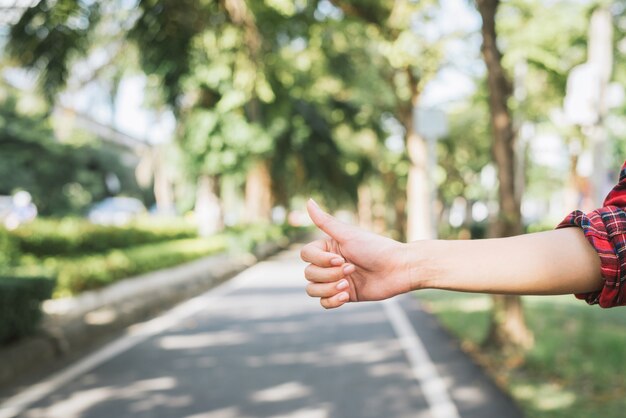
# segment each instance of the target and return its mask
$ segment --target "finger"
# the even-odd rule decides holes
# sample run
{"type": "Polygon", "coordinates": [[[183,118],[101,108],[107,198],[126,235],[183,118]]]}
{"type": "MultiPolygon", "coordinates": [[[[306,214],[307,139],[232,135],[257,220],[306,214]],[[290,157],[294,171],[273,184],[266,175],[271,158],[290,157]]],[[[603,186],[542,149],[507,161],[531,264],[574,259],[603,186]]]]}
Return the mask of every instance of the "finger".
{"type": "Polygon", "coordinates": [[[317,227],[336,240],[340,242],[348,238],[350,231],[350,226],[338,220],[334,217],[322,210],[312,198],[307,203],[307,210],[311,219],[317,227]]]}
{"type": "Polygon", "coordinates": [[[309,296],[314,297],[328,298],[348,289],[349,285],[348,281],[345,279],[336,282],[324,283],[309,283],[306,287],[306,291],[309,296]]]}
{"type": "Polygon", "coordinates": [[[321,306],[327,309],[331,309],[340,307],[344,304],[349,300],[349,296],[348,292],[342,292],[334,296],[327,298],[321,298],[320,301],[321,306]]]}
{"type": "Polygon", "coordinates": [[[301,251],[301,260],[323,267],[339,266],[346,262],[344,258],[334,253],[326,251],[327,247],[326,241],[322,240],[316,240],[304,246],[301,251]]]}
{"type": "Polygon", "coordinates": [[[346,264],[341,267],[320,267],[313,264],[309,264],[305,269],[304,274],[306,279],[310,281],[317,282],[334,282],[339,280],[343,278],[346,274],[346,272],[354,272],[353,267],[350,268],[351,264],[346,264]]]}

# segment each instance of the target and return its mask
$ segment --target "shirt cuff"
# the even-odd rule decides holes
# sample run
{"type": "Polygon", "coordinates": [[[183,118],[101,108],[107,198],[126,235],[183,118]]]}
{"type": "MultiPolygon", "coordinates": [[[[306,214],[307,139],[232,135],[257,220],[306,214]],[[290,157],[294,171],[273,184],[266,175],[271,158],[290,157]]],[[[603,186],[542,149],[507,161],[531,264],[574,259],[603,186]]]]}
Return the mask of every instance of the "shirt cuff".
{"type": "Polygon", "coordinates": [[[603,308],[626,305],[623,288],[626,273],[626,211],[616,206],[605,206],[587,214],[577,210],[568,215],[556,228],[575,227],[580,227],[583,231],[586,238],[599,255],[601,264],[601,275],[604,281],[602,289],[588,293],[575,294],[576,298],[585,300],[589,305],[598,304],[603,308]]]}

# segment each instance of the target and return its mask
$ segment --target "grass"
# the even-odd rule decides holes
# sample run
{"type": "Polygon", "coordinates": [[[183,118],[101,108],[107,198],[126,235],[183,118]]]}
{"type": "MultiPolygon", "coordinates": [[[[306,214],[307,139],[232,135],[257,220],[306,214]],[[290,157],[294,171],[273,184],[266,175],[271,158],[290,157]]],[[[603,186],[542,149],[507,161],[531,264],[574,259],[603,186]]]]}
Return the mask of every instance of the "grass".
{"type": "MultiPolygon", "coordinates": [[[[512,394],[529,418],[585,418],[592,417],[615,418],[624,416],[626,408],[626,381],[623,377],[623,366],[626,362],[626,317],[621,309],[604,310],[595,306],[589,306],[571,296],[552,297],[524,297],[526,319],[535,336],[535,345],[527,354],[523,364],[515,368],[506,368],[495,357],[488,366],[499,375],[497,380],[512,394]]],[[[435,314],[446,328],[459,337],[464,348],[479,351],[481,342],[486,334],[489,322],[490,296],[429,290],[417,294],[425,307],[435,314]]],[[[488,361],[491,356],[480,356],[488,361]]]]}

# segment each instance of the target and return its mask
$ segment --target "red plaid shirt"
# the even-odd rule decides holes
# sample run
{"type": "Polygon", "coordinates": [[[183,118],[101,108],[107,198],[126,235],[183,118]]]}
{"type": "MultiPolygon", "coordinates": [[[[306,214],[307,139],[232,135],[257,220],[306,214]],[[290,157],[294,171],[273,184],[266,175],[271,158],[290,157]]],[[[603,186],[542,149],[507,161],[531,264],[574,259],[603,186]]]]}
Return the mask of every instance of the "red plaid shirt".
{"type": "Polygon", "coordinates": [[[560,228],[576,226],[582,228],[587,239],[595,249],[599,255],[601,263],[601,274],[604,281],[603,289],[594,292],[574,295],[580,299],[584,299],[589,304],[598,304],[603,308],[626,305],[626,293],[624,289],[626,282],[626,161],[621,170],[618,183],[607,196],[602,207],[587,214],[577,210],[568,215],[556,228],[560,228]]]}

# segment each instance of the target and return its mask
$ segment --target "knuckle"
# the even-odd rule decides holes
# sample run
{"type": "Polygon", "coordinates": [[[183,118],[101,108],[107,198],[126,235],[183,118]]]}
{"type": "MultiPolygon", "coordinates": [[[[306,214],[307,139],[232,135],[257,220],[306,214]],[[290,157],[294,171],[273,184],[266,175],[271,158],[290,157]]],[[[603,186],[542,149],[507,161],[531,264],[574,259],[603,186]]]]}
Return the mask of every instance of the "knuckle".
{"type": "Polygon", "coordinates": [[[327,299],[323,298],[321,298],[320,300],[320,304],[324,309],[328,309],[331,307],[327,305],[329,304],[328,303],[327,299]]]}
{"type": "Polygon", "coordinates": [[[314,296],[313,294],[312,283],[309,283],[305,288],[305,290],[308,296],[312,297],[314,296]]]}
{"type": "Polygon", "coordinates": [[[304,274],[307,279],[309,279],[311,275],[311,271],[313,267],[312,264],[310,264],[306,266],[304,270],[304,274]]]}

